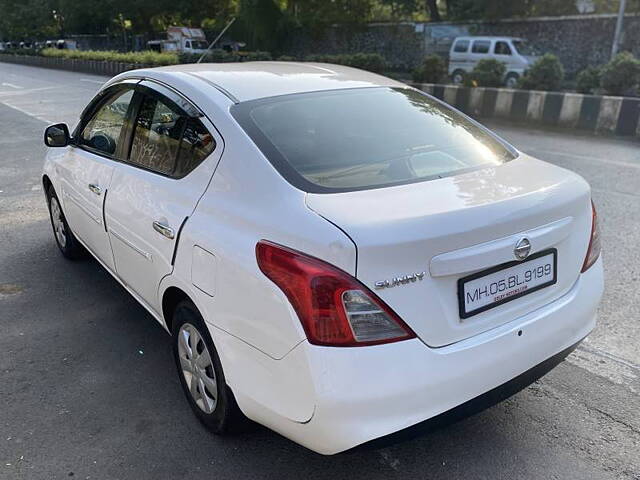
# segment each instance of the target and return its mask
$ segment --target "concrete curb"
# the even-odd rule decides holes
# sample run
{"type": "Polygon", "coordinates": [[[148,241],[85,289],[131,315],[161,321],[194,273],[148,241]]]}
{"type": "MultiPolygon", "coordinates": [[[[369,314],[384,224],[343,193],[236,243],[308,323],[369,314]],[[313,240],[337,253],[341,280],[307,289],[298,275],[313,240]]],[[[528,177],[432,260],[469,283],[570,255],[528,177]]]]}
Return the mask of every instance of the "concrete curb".
{"type": "Polygon", "coordinates": [[[45,57],[33,55],[0,54],[0,61],[2,62],[65,70],[112,77],[125,71],[141,68],[151,67],[152,65],[117,62],[71,59],[52,57],[45,57]]]}
{"type": "Polygon", "coordinates": [[[474,117],[491,118],[501,118],[534,124],[572,128],[598,133],[640,137],[640,98],[586,95],[573,93],[518,90],[499,88],[485,88],[481,87],[471,88],[447,85],[429,84],[413,84],[413,86],[446,102],[458,109],[474,117]]]}

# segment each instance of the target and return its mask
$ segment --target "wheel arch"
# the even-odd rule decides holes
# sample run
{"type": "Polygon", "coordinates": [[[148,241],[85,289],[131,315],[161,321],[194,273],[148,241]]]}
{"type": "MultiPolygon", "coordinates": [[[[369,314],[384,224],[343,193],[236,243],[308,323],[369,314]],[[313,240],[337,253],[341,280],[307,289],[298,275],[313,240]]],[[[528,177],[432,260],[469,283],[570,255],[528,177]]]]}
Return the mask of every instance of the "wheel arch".
{"type": "Polygon", "coordinates": [[[193,303],[198,308],[192,297],[182,289],[176,286],[170,286],[165,289],[162,295],[161,307],[162,309],[162,314],[167,330],[172,334],[173,313],[180,302],[187,300],[193,303]]]}
{"type": "Polygon", "coordinates": [[[42,177],[42,183],[45,195],[49,188],[53,187],[53,183],[52,182],[47,174],[44,174],[42,177]]]}

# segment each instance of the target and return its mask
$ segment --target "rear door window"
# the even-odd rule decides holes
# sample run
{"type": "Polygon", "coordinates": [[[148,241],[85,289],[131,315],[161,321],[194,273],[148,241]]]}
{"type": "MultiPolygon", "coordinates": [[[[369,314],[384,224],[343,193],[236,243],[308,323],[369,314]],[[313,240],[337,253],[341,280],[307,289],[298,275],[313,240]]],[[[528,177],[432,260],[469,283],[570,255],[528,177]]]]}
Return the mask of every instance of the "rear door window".
{"type": "Polygon", "coordinates": [[[157,98],[145,96],[142,102],[136,118],[129,162],[137,166],[167,175],[171,174],[174,170],[179,146],[183,131],[187,118],[157,98]]]}
{"type": "Polygon", "coordinates": [[[488,53],[490,48],[491,42],[488,40],[477,40],[473,42],[472,51],[472,53],[483,54],[484,54],[488,53]]]}
{"type": "Polygon", "coordinates": [[[165,175],[177,178],[184,177],[199,165],[215,148],[216,144],[214,138],[204,126],[200,120],[188,116],[174,105],[170,100],[164,100],[159,96],[144,95],[135,120],[132,143],[128,162],[133,165],[165,175]]]}

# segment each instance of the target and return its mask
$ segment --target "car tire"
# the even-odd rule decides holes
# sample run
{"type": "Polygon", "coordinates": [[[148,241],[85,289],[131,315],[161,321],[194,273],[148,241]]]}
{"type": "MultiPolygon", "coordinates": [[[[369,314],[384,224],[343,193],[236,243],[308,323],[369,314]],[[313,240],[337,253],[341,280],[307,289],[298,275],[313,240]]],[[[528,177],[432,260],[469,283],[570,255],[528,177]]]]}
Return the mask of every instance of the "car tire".
{"type": "Polygon", "coordinates": [[[181,385],[188,402],[196,416],[206,428],[216,434],[223,434],[244,431],[250,423],[240,410],[231,389],[227,385],[219,357],[201,314],[191,301],[186,300],[179,303],[174,312],[172,325],[173,353],[181,385]]]}
{"type": "Polygon", "coordinates": [[[518,74],[514,73],[509,73],[506,77],[505,82],[505,86],[508,88],[513,89],[517,87],[518,82],[519,78],[520,78],[518,74]]]}
{"type": "Polygon", "coordinates": [[[86,257],[86,250],[79,242],[73,233],[68,224],[61,207],[60,203],[53,186],[49,186],[47,190],[47,202],[55,241],[64,257],[71,260],[77,260],[86,257]]]}
{"type": "Polygon", "coordinates": [[[456,70],[452,73],[451,78],[452,82],[456,85],[461,85],[464,83],[465,73],[463,70],[459,69],[460,70],[456,70]]]}

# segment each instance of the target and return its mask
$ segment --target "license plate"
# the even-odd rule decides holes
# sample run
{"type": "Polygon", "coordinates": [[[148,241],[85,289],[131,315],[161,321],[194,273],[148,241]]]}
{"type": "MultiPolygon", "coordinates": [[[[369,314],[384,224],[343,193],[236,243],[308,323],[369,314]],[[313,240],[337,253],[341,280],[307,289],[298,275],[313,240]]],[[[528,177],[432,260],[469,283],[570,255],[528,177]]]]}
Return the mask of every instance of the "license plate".
{"type": "Polygon", "coordinates": [[[465,319],[556,283],[557,279],[557,250],[551,249],[532,255],[524,261],[513,261],[463,278],[458,280],[458,297],[460,318],[465,319]]]}

